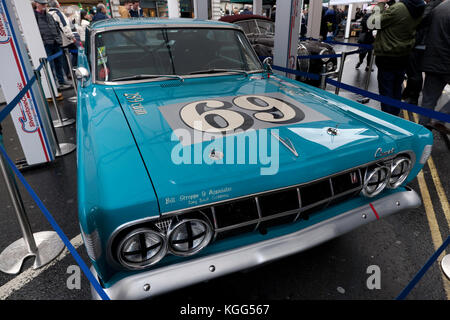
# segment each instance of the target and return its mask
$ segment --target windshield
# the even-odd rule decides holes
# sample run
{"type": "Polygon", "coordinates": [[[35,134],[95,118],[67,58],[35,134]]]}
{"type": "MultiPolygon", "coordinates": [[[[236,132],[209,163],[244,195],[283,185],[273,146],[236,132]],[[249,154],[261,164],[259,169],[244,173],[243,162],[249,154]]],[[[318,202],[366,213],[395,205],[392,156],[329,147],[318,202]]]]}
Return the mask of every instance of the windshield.
{"type": "Polygon", "coordinates": [[[110,31],[97,34],[95,39],[96,61],[96,78],[101,81],[113,81],[117,79],[136,78],[148,78],[156,76],[183,75],[207,73],[211,73],[211,69],[219,69],[250,72],[262,70],[262,66],[242,32],[233,29],[181,28],[173,28],[161,29],[151,28],[145,29],[110,31]]]}
{"type": "Polygon", "coordinates": [[[273,22],[264,20],[257,20],[257,24],[261,34],[274,34],[275,32],[275,25],[273,22]]]}

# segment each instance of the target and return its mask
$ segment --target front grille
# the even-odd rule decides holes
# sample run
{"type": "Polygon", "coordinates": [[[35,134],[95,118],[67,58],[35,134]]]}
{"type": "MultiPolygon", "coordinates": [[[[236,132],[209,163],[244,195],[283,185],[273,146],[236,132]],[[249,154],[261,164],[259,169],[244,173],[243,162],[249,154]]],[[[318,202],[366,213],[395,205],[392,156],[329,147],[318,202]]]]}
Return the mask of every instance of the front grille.
{"type": "MultiPolygon", "coordinates": [[[[167,234],[173,224],[184,219],[195,219],[208,220],[214,232],[214,242],[219,240],[255,231],[265,234],[268,228],[291,223],[301,220],[308,220],[311,215],[328,207],[345,201],[358,195],[363,187],[362,178],[368,168],[365,166],[308,183],[293,186],[280,190],[276,190],[260,193],[255,195],[227,201],[183,212],[179,212],[164,216],[150,224],[163,234],[167,234]]],[[[115,237],[115,242],[124,234],[135,227],[131,226],[119,232],[119,236],[115,237]]]]}
{"type": "Polygon", "coordinates": [[[209,219],[215,231],[215,239],[218,240],[249,232],[258,230],[263,233],[270,227],[294,222],[303,219],[307,220],[310,215],[327,207],[347,200],[359,194],[362,188],[362,176],[361,172],[365,172],[363,168],[346,172],[313,182],[276,191],[259,194],[255,196],[233,200],[197,210],[186,214],[201,213],[209,219]]]}

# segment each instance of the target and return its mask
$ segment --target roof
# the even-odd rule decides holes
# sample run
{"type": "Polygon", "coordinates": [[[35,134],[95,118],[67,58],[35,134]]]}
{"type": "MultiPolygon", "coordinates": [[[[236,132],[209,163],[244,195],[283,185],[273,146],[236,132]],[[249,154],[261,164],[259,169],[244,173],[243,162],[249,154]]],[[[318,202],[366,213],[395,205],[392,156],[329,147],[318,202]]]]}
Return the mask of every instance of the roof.
{"type": "Polygon", "coordinates": [[[261,19],[271,21],[273,21],[267,17],[261,15],[245,14],[241,14],[237,15],[232,15],[224,16],[218,20],[231,23],[238,21],[253,19],[261,19]]]}
{"type": "Polygon", "coordinates": [[[152,18],[142,17],[140,18],[115,18],[103,20],[98,21],[91,24],[91,28],[95,30],[96,29],[121,26],[140,26],[160,24],[161,25],[199,25],[218,25],[229,26],[229,24],[227,23],[216,21],[185,18],[178,18],[174,19],[168,18],[152,18]]]}

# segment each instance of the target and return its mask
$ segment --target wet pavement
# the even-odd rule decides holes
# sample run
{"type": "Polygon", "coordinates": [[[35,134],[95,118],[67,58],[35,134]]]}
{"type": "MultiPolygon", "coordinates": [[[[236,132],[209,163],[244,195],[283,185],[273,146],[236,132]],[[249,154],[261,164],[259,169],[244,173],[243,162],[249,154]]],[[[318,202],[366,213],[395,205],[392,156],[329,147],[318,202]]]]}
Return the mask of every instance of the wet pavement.
{"type": "MultiPolygon", "coordinates": [[[[312,249],[245,272],[241,272],[172,292],[156,298],[157,302],[219,301],[252,300],[365,299],[394,299],[433,253],[439,234],[444,240],[450,233],[450,212],[446,212],[441,200],[450,198],[450,171],[449,150],[442,136],[434,131],[435,140],[432,156],[435,167],[425,166],[423,173],[436,219],[437,227],[430,222],[429,212],[423,206],[409,212],[400,213],[362,227],[312,249]],[[381,289],[371,289],[367,288],[368,271],[369,266],[378,266],[381,273],[381,289]],[[436,173],[440,179],[442,190],[436,185],[436,173]]],[[[72,239],[84,261],[89,262],[84,246],[80,245],[77,209],[76,153],[72,152],[47,165],[23,170],[24,175],[67,236],[72,239]]],[[[21,299],[56,300],[91,299],[88,279],[82,274],[80,289],[69,289],[67,283],[70,278],[69,267],[77,264],[68,252],[44,271],[31,272],[32,259],[27,261],[21,274],[17,276],[0,273],[0,299],[21,299]]],[[[430,269],[409,295],[407,299],[448,300],[450,291],[445,291],[450,282],[444,278],[437,262],[430,269]]],[[[0,251],[22,236],[2,180],[0,184],[0,251]]],[[[20,189],[33,232],[51,230],[51,226],[21,184],[20,189]]],[[[366,74],[364,64],[356,71],[357,54],[347,57],[343,78],[343,82],[359,87],[363,86],[366,74]]],[[[5,148],[13,160],[24,158],[9,116],[3,123],[5,148]]],[[[59,104],[63,115],[72,118],[76,117],[76,105],[67,100],[74,92],[69,90],[62,93],[67,98],[59,104]]],[[[75,125],[56,129],[59,141],[75,143],[75,125]]],[[[376,66],[368,90],[377,93],[376,71],[376,66]]],[[[357,96],[342,90],[340,95],[354,100],[357,96]]],[[[420,188],[416,178],[410,186],[419,192],[420,188]]],[[[379,102],[370,101],[368,105],[379,109],[379,102]]],[[[327,90],[334,92],[334,87],[328,85],[327,90]]]]}

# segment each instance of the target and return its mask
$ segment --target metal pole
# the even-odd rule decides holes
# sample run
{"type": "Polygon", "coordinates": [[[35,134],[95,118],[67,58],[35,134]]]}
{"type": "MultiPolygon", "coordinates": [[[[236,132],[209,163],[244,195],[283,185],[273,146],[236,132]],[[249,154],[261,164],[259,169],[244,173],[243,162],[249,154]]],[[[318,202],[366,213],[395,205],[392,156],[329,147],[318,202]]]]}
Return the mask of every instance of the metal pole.
{"type": "MultiPolygon", "coordinates": [[[[35,71],[35,73],[38,85],[42,96],[43,96],[44,104],[45,105],[48,118],[51,119],[51,114],[50,112],[48,103],[45,97],[41,80],[40,72],[35,71]]],[[[56,143],[55,142],[56,147],[56,151],[55,155],[61,154],[61,151],[60,146],[56,132],[54,125],[51,125],[51,133],[53,136],[56,143]]],[[[52,92],[53,89],[49,90],[52,92]]]]}
{"type": "MultiPolygon", "coordinates": [[[[26,246],[29,253],[36,253],[37,247],[33,235],[29,221],[24,208],[23,202],[21,197],[14,177],[11,171],[7,166],[4,158],[2,154],[0,154],[0,170],[4,178],[6,187],[12,202],[14,210],[16,214],[23,237],[25,241],[26,246]]],[[[0,141],[0,145],[3,147],[2,141],[0,141]]]]}
{"type": "MultiPolygon", "coordinates": [[[[365,81],[364,90],[367,91],[369,87],[373,65],[375,59],[375,55],[373,50],[372,48],[372,53],[368,67],[370,67],[369,68],[365,81]]],[[[367,97],[361,96],[357,99],[357,102],[364,104],[368,103],[371,100],[367,97]]]]}
{"type": "Polygon", "coordinates": [[[77,97],[77,89],[74,75],[73,71],[72,62],[71,64],[70,54],[67,48],[65,49],[64,50],[64,54],[66,58],[69,68],[70,71],[72,84],[75,92],[75,96],[68,99],[69,100],[72,102],[76,101],[77,97]]]}
{"type": "MultiPolygon", "coordinates": [[[[340,67],[338,75],[338,78],[337,80],[340,84],[342,80],[342,77],[344,69],[345,62],[347,54],[347,52],[342,52],[340,67]]],[[[340,90],[341,89],[337,86],[335,90],[335,94],[338,95],[339,95],[340,90]]]]}
{"type": "MultiPolygon", "coordinates": [[[[52,124],[51,129],[52,129],[52,133],[54,136],[56,144],[56,149],[55,156],[57,157],[65,155],[69,153],[70,153],[76,149],[75,145],[71,143],[59,143],[56,132],[55,128],[52,124]]],[[[46,107],[47,116],[51,119],[51,116],[48,104],[46,100],[43,91],[42,82],[39,72],[35,72],[39,88],[44,98],[44,102],[46,107]]]]}
{"type": "MultiPolygon", "coordinates": [[[[7,166],[6,160],[2,153],[0,156],[0,171],[4,177],[5,183],[13,205],[23,236],[11,244],[0,253],[0,271],[10,274],[17,274],[19,273],[26,258],[31,256],[35,257],[33,269],[37,269],[47,264],[53,260],[61,253],[64,248],[64,244],[55,231],[45,231],[36,233],[32,233],[31,227],[27,216],[24,207],[15,179],[11,170],[7,166]]],[[[0,134],[0,144],[3,148],[2,137],[0,134]]]]}
{"type": "Polygon", "coordinates": [[[367,92],[370,83],[372,70],[375,55],[373,50],[372,48],[372,52],[369,64],[369,68],[366,79],[365,84],[364,90],[366,90],[367,92]]]}
{"type": "Polygon", "coordinates": [[[320,82],[321,80],[320,84],[320,88],[324,90],[326,89],[326,65],[322,65],[322,72],[320,82]]]}
{"type": "Polygon", "coordinates": [[[53,86],[50,80],[48,68],[48,60],[44,58],[40,58],[41,64],[44,60],[44,74],[47,82],[49,86],[52,99],[56,112],[58,119],[59,120],[53,120],[53,125],[54,123],[55,128],[57,128],[73,124],[76,121],[73,119],[68,119],[66,118],[62,119],[57,105],[53,86]]]}

